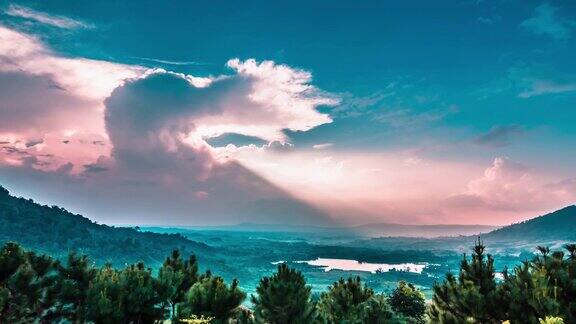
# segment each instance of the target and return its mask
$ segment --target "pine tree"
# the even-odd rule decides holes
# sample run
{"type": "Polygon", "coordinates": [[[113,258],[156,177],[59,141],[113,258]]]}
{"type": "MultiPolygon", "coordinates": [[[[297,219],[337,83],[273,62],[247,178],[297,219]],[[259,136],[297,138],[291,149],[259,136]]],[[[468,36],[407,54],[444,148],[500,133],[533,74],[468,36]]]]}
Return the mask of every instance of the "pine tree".
{"type": "Polygon", "coordinates": [[[198,281],[198,264],[195,256],[191,255],[187,261],[183,261],[178,250],[174,250],[169,258],[168,256],[159,270],[158,279],[159,291],[162,299],[167,302],[170,307],[172,317],[174,321],[177,312],[176,308],[179,303],[184,301],[186,292],[198,281]]]}
{"type": "Polygon", "coordinates": [[[423,324],[426,310],[426,306],[424,294],[413,285],[400,280],[397,287],[389,296],[389,302],[395,312],[402,314],[407,317],[414,319],[415,321],[423,324]]]}
{"type": "Polygon", "coordinates": [[[395,312],[390,305],[388,300],[384,294],[379,294],[372,297],[367,301],[364,304],[362,312],[362,319],[363,323],[382,324],[403,324],[408,322],[402,315],[395,312]]]}
{"type": "Polygon", "coordinates": [[[318,306],[320,318],[326,323],[364,323],[366,314],[365,309],[374,296],[374,291],[361,282],[360,277],[350,277],[346,280],[342,279],[330,286],[328,292],[322,293],[318,306]]]}
{"type": "Polygon", "coordinates": [[[305,279],[301,272],[289,267],[284,262],[278,266],[277,272],[270,277],[265,277],[261,279],[259,285],[256,289],[257,295],[252,297],[252,301],[254,308],[256,321],[275,324],[304,323],[310,323],[315,316],[315,312],[314,305],[310,302],[311,288],[306,283],[305,279]]]}
{"type": "Polygon", "coordinates": [[[157,320],[164,319],[163,310],[157,307],[161,302],[158,294],[156,285],[150,269],[146,269],[141,262],[135,265],[131,265],[120,271],[115,270],[109,265],[104,266],[97,274],[87,294],[88,307],[87,311],[88,319],[96,323],[152,323],[157,320]]]}
{"type": "Polygon", "coordinates": [[[86,301],[89,287],[96,274],[96,270],[86,255],[79,255],[72,251],[68,256],[66,266],[58,265],[58,279],[55,284],[54,289],[54,297],[56,300],[55,306],[51,313],[52,320],[61,319],[65,319],[75,323],[82,323],[86,321],[86,311],[87,306],[86,301]]]}
{"type": "Polygon", "coordinates": [[[550,252],[550,248],[538,247],[539,254],[530,262],[526,261],[522,265],[515,268],[513,274],[506,273],[502,287],[502,295],[506,298],[505,302],[509,307],[507,316],[511,323],[540,323],[542,318],[549,316],[559,316],[563,318],[569,323],[576,322],[576,245],[565,245],[569,255],[567,259],[561,251],[550,252]]]}
{"type": "Polygon", "coordinates": [[[17,243],[6,243],[0,252],[0,323],[18,323],[31,322],[35,320],[44,320],[47,316],[48,310],[53,306],[52,287],[56,279],[55,274],[56,262],[50,257],[43,255],[37,255],[32,252],[25,252],[17,243]]]}
{"type": "Polygon", "coordinates": [[[120,282],[120,276],[118,271],[112,268],[111,264],[107,264],[98,271],[87,293],[87,319],[97,324],[102,323],[119,323],[125,321],[123,299],[122,301],[123,288],[120,282]]]}
{"type": "Polygon", "coordinates": [[[213,323],[217,324],[221,323],[225,323],[232,317],[246,297],[246,294],[239,289],[238,282],[235,278],[230,286],[226,285],[222,277],[216,276],[212,276],[209,272],[196,283],[192,286],[186,295],[186,299],[180,306],[178,310],[178,318],[183,319],[187,318],[193,315],[213,317],[213,323]]]}
{"type": "Polygon", "coordinates": [[[442,283],[434,286],[434,294],[428,314],[433,323],[463,323],[467,322],[490,323],[500,323],[505,319],[503,314],[502,305],[495,278],[494,261],[491,255],[485,255],[483,244],[479,240],[473,249],[472,257],[470,261],[464,256],[460,266],[460,270],[458,278],[448,273],[446,280],[442,283]]]}

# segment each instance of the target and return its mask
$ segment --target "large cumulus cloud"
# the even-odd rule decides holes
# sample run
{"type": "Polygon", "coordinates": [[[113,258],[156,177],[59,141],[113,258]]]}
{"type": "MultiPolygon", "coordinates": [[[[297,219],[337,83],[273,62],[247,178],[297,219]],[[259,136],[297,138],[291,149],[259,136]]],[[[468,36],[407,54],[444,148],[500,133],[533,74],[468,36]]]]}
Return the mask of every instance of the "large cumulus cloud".
{"type": "Polygon", "coordinates": [[[0,128],[1,143],[0,180],[19,193],[27,194],[65,205],[107,222],[126,223],[198,224],[249,221],[271,223],[321,223],[327,221],[323,212],[302,202],[208,144],[207,140],[226,134],[237,134],[280,145],[289,141],[283,130],[304,131],[332,120],[328,116],[317,111],[317,106],[334,104],[336,100],[312,86],[310,73],[270,62],[242,61],[235,59],[228,62],[231,74],[214,77],[198,77],[166,71],[78,58],[64,58],[52,53],[35,37],[0,26],[0,79],[3,85],[1,110],[3,118],[0,128]]]}

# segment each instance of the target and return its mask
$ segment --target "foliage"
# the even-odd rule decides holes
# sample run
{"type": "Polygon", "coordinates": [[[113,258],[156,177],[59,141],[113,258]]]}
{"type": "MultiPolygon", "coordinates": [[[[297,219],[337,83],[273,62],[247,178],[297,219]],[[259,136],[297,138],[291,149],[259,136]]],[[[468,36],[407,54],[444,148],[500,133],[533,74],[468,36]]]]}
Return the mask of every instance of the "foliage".
{"type": "Polygon", "coordinates": [[[434,287],[434,294],[429,312],[429,316],[433,322],[444,323],[460,323],[469,321],[471,319],[478,322],[485,323],[499,323],[504,319],[503,315],[500,311],[500,296],[497,290],[497,286],[495,278],[494,261],[491,255],[484,255],[485,248],[479,240],[474,248],[471,260],[468,260],[465,254],[462,260],[458,278],[451,274],[448,274],[445,282],[434,287]]]}
{"type": "Polygon", "coordinates": [[[505,269],[502,282],[497,282],[494,277],[493,258],[484,256],[484,247],[479,241],[474,248],[474,253],[470,262],[464,257],[458,279],[448,274],[446,281],[434,287],[434,294],[432,303],[428,310],[429,319],[435,323],[460,323],[467,322],[500,323],[506,320],[510,323],[522,323],[537,324],[548,320],[553,322],[559,319],[572,323],[576,321],[576,245],[570,244],[565,247],[569,254],[567,258],[563,251],[551,252],[548,248],[538,247],[540,254],[516,267],[511,274],[505,269]]]}
{"type": "Polygon", "coordinates": [[[318,306],[321,318],[325,321],[330,322],[339,322],[354,323],[362,318],[362,311],[366,303],[374,294],[373,290],[362,284],[360,277],[354,278],[350,277],[346,280],[342,279],[330,286],[328,292],[322,294],[318,306]]]}
{"type": "Polygon", "coordinates": [[[201,315],[214,317],[212,323],[225,323],[232,317],[246,297],[246,294],[239,289],[237,280],[233,280],[232,284],[229,287],[220,276],[214,276],[208,272],[196,283],[190,289],[186,295],[186,298],[179,308],[178,317],[185,318],[195,315],[201,315]]]}
{"type": "Polygon", "coordinates": [[[322,322],[327,323],[398,323],[403,321],[394,313],[384,295],[376,295],[374,291],[361,282],[360,277],[349,277],[347,280],[341,279],[333,284],[326,293],[322,294],[318,305],[319,317],[322,322]]]}
{"type": "Polygon", "coordinates": [[[302,323],[310,323],[315,316],[314,304],[310,301],[311,291],[310,287],[306,285],[306,281],[301,272],[289,267],[285,262],[278,266],[277,272],[270,277],[266,277],[262,278],[259,285],[256,289],[258,296],[252,296],[252,302],[254,305],[256,321],[261,322],[277,324],[302,323]]]}
{"type": "Polygon", "coordinates": [[[158,278],[159,293],[161,298],[169,304],[172,317],[175,317],[176,313],[176,308],[178,304],[184,301],[186,293],[198,279],[198,264],[195,256],[191,255],[188,260],[184,261],[182,260],[179,250],[174,250],[170,256],[166,258],[161,268],[159,269],[158,278]]]}
{"type": "Polygon", "coordinates": [[[55,303],[51,317],[54,319],[65,319],[74,322],[85,322],[87,309],[87,293],[96,275],[96,270],[91,263],[87,256],[71,252],[68,257],[67,262],[65,266],[58,266],[58,280],[55,281],[54,286],[55,303]]]}
{"type": "MultiPolygon", "coordinates": [[[[158,278],[152,277],[152,271],[142,263],[133,264],[119,270],[109,264],[96,269],[87,257],[73,252],[69,254],[67,262],[63,265],[48,256],[25,251],[17,243],[7,243],[0,249],[0,323],[62,322],[81,323],[154,323],[165,319],[168,315],[163,306],[169,301],[161,294],[164,290],[158,278]]],[[[192,257],[182,264],[181,270],[188,275],[188,282],[195,281],[197,269],[196,259],[192,257]]],[[[230,289],[243,298],[246,296],[238,290],[236,281],[230,289]]],[[[169,259],[173,261],[179,253],[175,252],[169,259]]],[[[217,289],[216,294],[222,294],[217,289]]],[[[221,301],[219,296],[216,301],[221,301]]]]}
{"type": "Polygon", "coordinates": [[[395,312],[384,294],[378,294],[369,299],[366,303],[363,312],[363,316],[362,320],[366,323],[384,324],[403,323],[408,322],[401,313],[395,312]]]}
{"type": "Polygon", "coordinates": [[[230,323],[233,324],[251,324],[255,323],[255,320],[253,312],[249,309],[245,307],[240,306],[235,312],[232,317],[230,323]]]}
{"type": "Polygon", "coordinates": [[[389,302],[394,311],[407,317],[413,319],[417,322],[423,322],[426,310],[426,306],[424,294],[413,285],[404,281],[400,281],[396,289],[393,291],[389,297],[389,302]]]}
{"type": "Polygon", "coordinates": [[[564,320],[560,317],[554,317],[548,316],[544,319],[539,319],[539,323],[542,324],[564,324],[564,320]]]}
{"type": "Polygon", "coordinates": [[[16,240],[27,248],[46,253],[59,259],[66,259],[68,251],[75,250],[88,255],[99,263],[111,262],[115,267],[140,261],[156,266],[167,255],[175,248],[189,254],[194,254],[208,257],[212,251],[210,247],[204,244],[191,241],[178,234],[160,234],[140,231],[136,228],[116,227],[98,224],[80,215],[70,213],[66,209],[55,206],[50,207],[37,204],[32,199],[18,198],[10,196],[7,190],[0,186],[0,243],[16,240]]]}
{"type": "Polygon", "coordinates": [[[164,317],[163,311],[156,306],[162,302],[157,292],[155,279],[152,277],[150,269],[146,269],[143,263],[138,263],[119,271],[114,269],[109,265],[104,266],[97,274],[88,291],[88,319],[98,323],[124,322],[125,323],[151,323],[164,317]]]}
{"type": "Polygon", "coordinates": [[[512,274],[504,273],[504,281],[502,285],[502,293],[505,299],[503,302],[510,305],[507,316],[512,322],[539,323],[541,318],[548,316],[558,316],[570,323],[576,322],[576,245],[571,244],[564,246],[569,253],[567,258],[562,251],[551,252],[547,247],[537,247],[540,253],[530,262],[526,262],[515,268],[512,274]]]}
{"type": "Polygon", "coordinates": [[[33,253],[23,251],[21,247],[14,243],[9,243],[4,246],[0,252],[0,323],[21,323],[33,321],[35,319],[43,319],[47,318],[47,313],[53,303],[53,291],[51,288],[55,279],[56,263],[50,258],[46,256],[38,256],[33,253]]]}

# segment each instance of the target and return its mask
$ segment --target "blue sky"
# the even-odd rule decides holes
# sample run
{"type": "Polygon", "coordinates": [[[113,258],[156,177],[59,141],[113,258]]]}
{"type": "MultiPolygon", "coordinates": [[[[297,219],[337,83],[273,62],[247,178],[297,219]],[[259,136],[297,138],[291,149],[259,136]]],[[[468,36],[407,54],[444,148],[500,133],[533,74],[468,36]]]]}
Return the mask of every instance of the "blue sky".
{"type": "MultiPolygon", "coordinates": [[[[309,72],[316,96],[334,100],[329,104],[314,104],[314,108],[332,120],[304,128],[285,127],[283,139],[296,154],[319,154],[313,147],[323,147],[322,156],[308,157],[313,160],[328,158],[334,161],[372,157],[368,160],[349,162],[354,168],[365,163],[380,164],[373,156],[384,155],[425,164],[431,173],[455,163],[464,180],[445,192],[445,197],[424,197],[421,204],[432,207],[416,211],[404,207],[416,198],[390,196],[376,203],[374,197],[367,198],[378,209],[385,204],[390,215],[421,215],[405,218],[409,222],[451,222],[453,213],[445,210],[444,201],[461,195],[474,196],[487,205],[471,215],[506,215],[508,221],[573,202],[576,152],[576,63],[576,1],[463,0],[459,1],[399,1],[347,2],[309,1],[282,3],[267,1],[172,1],[164,3],[155,1],[100,1],[71,3],[67,1],[12,1],[3,3],[1,23],[5,27],[36,38],[60,58],[82,58],[148,68],[161,68],[172,72],[208,78],[230,74],[229,59],[266,61],[309,72]],[[505,173],[497,186],[517,185],[527,177],[537,179],[531,192],[505,192],[514,195],[536,196],[526,209],[516,206],[505,206],[490,199],[505,200],[498,188],[471,188],[493,168],[498,169],[498,159],[512,170],[525,170],[513,181],[505,173]],[[540,190],[564,182],[559,197],[542,199],[555,203],[540,203],[540,190]]],[[[307,199],[312,196],[328,197],[310,190],[303,194],[294,188],[299,185],[272,171],[260,169],[262,162],[293,163],[287,156],[254,158],[238,155],[241,164],[299,199],[324,208],[327,201],[307,199]]],[[[272,137],[225,134],[208,140],[211,145],[260,146],[273,141],[272,137]]],[[[498,217],[478,218],[453,220],[455,222],[493,223],[498,217]]],[[[351,206],[349,214],[367,213],[370,218],[379,217],[376,212],[359,211],[351,206]]],[[[343,196],[353,194],[341,183],[343,196]]],[[[16,189],[20,188],[18,179],[10,178],[16,189]]]]}

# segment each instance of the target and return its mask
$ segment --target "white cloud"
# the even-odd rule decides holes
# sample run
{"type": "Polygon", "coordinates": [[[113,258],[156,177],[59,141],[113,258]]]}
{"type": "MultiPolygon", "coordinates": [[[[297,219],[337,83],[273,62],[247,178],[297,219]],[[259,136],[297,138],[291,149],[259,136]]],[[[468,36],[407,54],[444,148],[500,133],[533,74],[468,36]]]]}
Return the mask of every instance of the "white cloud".
{"type": "Polygon", "coordinates": [[[554,81],[538,79],[532,79],[528,81],[530,85],[528,89],[522,92],[518,95],[521,98],[528,98],[541,95],[550,94],[570,92],[576,91],[576,83],[558,83],[554,81]]]}
{"type": "Polygon", "coordinates": [[[102,99],[108,96],[124,79],[136,77],[143,74],[146,69],[138,66],[132,66],[104,61],[81,58],[68,58],[59,56],[51,51],[40,41],[35,37],[0,25],[0,72],[12,72],[25,73],[31,75],[49,75],[54,81],[55,85],[67,91],[71,91],[86,98],[95,99],[102,99]]]}
{"type": "Polygon", "coordinates": [[[39,22],[40,23],[56,27],[65,29],[88,28],[93,28],[93,25],[77,20],[72,19],[67,17],[51,15],[50,14],[34,10],[26,7],[15,5],[10,5],[5,12],[8,16],[18,17],[39,22]]]}
{"type": "Polygon", "coordinates": [[[168,65],[185,66],[189,66],[206,65],[206,63],[199,62],[195,61],[180,61],[161,59],[154,58],[140,57],[129,57],[131,58],[139,60],[168,65]]]}
{"type": "Polygon", "coordinates": [[[334,105],[338,103],[338,99],[321,91],[310,84],[312,77],[309,72],[277,64],[271,61],[264,61],[259,63],[252,59],[241,61],[237,59],[232,59],[226,64],[236,72],[235,78],[243,84],[245,92],[240,102],[228,102],[226,108],[220,115],[207,117],[197,121],[199,127],[198,131],[205,137],[215,137],[227,133],[235,133],[248,136],[254,136],[271,142],[275,141],[286,142],[287,139],[283,132],[284,128],[294,131],[306,131],[320,125],[332,122],[331,118],[326,114],[318,112],[316,108],[322,105],[334,105]]]}
{"type": "Polygon", "coordinates": [[[316,144],[312,146],[313,148],[314,149],[321,150],[329,148],[333,146],[333,143],[323,143],[321,144],[316,144]]]}
{"type": "Polygon", "coordinates": [[[519,26],[532,32],[537,35],[543,35],[548,36],[556,40],[566,40],[570,38],[576,25],[576,21],[569,19],[565,19],[557,15],[559,9],[547,3],[544,3],[537,7],[536,7],[534,16],[523,21],[519,26]]]}

